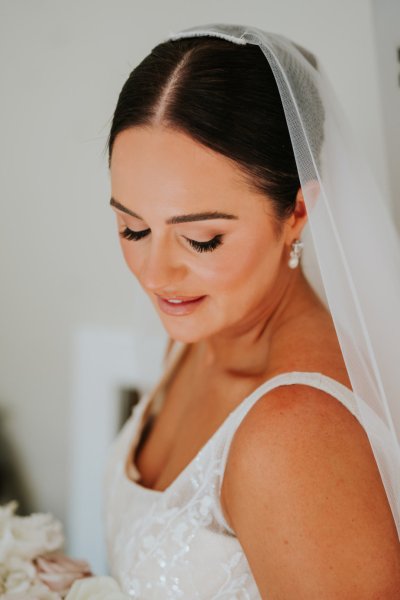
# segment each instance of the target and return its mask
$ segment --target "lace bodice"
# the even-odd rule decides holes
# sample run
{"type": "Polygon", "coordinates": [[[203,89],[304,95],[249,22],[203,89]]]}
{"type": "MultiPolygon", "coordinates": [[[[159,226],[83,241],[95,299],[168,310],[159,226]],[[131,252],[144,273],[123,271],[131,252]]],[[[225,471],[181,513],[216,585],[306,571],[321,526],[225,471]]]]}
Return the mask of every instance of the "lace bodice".
{"type": "MultiPolygon", "coordinates": [[[[129,478],[126,469],[127,457],[131,455],[140,438],[143,415],[154,394],[144,395],[136,406],[111,448],[105,483],[105,510],[107,547],[111,573],[119,582],[124,592],[142,600],[196,600],[255,600],[261,597],[240,543],[223,516],[220,501],[220,490],[229,448],[236,429],[246,414],[258,399],[268,391],[280,385],[301,383],[319,388],[337,398],[356,416],[356,403],[352,390],[322,373],[293,371],[280,374],[264,382],[235,408],[194,458],[166,490],[162,491],[149,489],[139,484],[140,474],[135,466],[129,478]]],[[[174,360],[178,360],[182,347],[178,346],[174,360]]]]}

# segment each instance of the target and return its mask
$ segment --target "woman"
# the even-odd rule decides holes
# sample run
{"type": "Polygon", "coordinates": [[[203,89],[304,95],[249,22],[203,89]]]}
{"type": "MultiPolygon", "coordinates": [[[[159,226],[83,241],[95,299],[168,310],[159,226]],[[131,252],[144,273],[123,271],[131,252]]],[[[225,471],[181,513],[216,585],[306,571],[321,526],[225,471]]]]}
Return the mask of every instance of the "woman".
{"type": "MultiPolygon", "coordinates": [[[[327,265],[338,274],[327,243],[329,231],[315,225],[320,214],[319,194],[340,184],[318,176],[330,146],[328,103],[314,82],[315,56],[283,39],[250,27],[215,25],[189,29],[158,45],[131,74],[121,91],[111,128],[109,146],[112,197],[124,259],[154,305],[172,342],[168,368],[156,389],[140,401],[114,445],[108,469],[107,492],[107,530],[111,569],[125,592],[136,598],[169,598],[390,599],[400,597],[400,547],[393,509],[365,429],[367,411],[359,409],[356,353],[345,361],[341,349],[352,350],[350,330],[332,315],[301,268],[302,232],[312,215],[321,270],[327,265]],[[285,91],[302,72],[296,104],[285,91]],[[305,142],[298,132],[299,124],[308,131],[305,142]]],[[[330,301],[333,297],[329,276],[323,282],[330,301]]],[[[342,300],[347,287],[344,281],[335,295],[342,300]]],[[[338,316],[340,307],[353,305],[331,303],[338,316]]]]}

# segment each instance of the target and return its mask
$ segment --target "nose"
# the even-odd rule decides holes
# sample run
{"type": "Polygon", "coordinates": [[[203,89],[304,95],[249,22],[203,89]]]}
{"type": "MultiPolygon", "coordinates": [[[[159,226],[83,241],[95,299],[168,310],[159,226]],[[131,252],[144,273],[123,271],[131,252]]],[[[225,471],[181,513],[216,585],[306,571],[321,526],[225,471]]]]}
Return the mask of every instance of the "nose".
{"type": "Polygon", "coordinates": [[[180,284],[186,275],[186,268],[178,256],[178,250],[171,248],[172,244],[164,243],[158,241],[154,241],[147,246],[147,252],[142,261],[139,272],[139,280],[144,289],[150,292],[157,293],[164,293],[173,292],[177,290],[176,286],[180,284]]]}

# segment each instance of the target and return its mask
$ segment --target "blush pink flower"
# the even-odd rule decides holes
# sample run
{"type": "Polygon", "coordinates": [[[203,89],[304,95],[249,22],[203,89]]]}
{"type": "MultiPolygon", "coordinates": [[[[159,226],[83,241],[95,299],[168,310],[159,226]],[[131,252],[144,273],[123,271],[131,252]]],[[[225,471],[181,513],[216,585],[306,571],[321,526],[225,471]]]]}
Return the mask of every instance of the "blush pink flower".
{"type": "Polygon", "coordinates": [[[60,552],[54,552],[37,556],[33,562],[36,568],[38,579],[48,587],[51,591],[56,592],[61,596],[65,596],[74,582],[79,579],[92,576],[92,573],[89,564],[83,560],[73,559],[60,552]]]}

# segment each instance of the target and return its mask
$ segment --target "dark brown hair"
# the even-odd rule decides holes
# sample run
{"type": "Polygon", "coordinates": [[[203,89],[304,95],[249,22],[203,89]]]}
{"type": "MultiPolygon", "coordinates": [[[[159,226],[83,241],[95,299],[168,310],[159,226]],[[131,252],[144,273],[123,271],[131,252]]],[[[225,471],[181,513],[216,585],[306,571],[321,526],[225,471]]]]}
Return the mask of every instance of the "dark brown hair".
{"type": "Polygon", "coordinates": [[[130,74],[119,95],[108,140],[108,159],[110,164],[114,141],[119,132],[132,127],[160,125],[184,132],[203,145],[233,160],[252,190],[266,194],[272,203],[279,236],[281,222],[292,213],[300,183],[291,141],[276,81],[267,60],[259,47],[253,44],[239,45],[222,39],[205,36],[167,41],[156,46],[130,74]]]}

